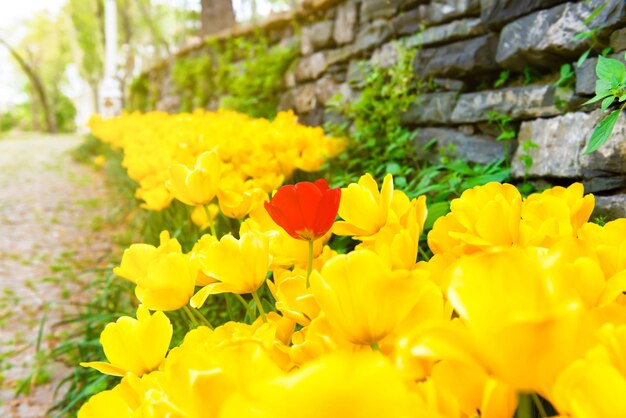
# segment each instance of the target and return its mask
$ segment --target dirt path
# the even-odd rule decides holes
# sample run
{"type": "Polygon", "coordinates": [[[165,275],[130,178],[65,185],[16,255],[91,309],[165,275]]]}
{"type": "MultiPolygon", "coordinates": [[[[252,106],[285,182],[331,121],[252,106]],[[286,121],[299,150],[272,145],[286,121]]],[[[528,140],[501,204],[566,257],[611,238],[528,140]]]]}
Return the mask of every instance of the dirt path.
{"type": "Polygon", "coordinates": [[[65,312],[71,312],[71,301],[81,301],[80,283],[88,280],[88,276],[76,273],[95,266],[110,253],[110,239],[102,227],[108,217],[106,191],[102,175],[90,168],[73,162],[67,152],[81,142],[79,137],[64,136],[0,139],[0,417],[44,417],[53,400],[53,391],[56,383],[70,371],[60,365],[38,364],[37,341],[42,318],[46,317],[41,347],[49,347],[62,337],[63,330],[53,326],[65,312]],[[16,389],[20,387],[31,393],[15,398],[16,389]]]}

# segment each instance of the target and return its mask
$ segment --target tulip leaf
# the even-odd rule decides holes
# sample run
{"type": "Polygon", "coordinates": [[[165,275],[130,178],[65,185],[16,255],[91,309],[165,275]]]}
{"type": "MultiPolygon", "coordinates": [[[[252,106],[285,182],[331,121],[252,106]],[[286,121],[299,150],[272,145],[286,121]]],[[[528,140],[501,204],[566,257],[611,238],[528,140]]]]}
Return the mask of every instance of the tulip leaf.
{"type": "Polygon", "coordinates": [[[428,206],[428,212],[424,227],[425,231],[426,230],[432,229],[435,221],[442,216],[446,215],[450,209],[450,202],[445,201],[443,202],[437,202],[432,204],[428,206]]]}
{"type": "Polygon", "coordinates": [[[606,142],[609,138],[614,128],[616,122],[618,118],[621,111],[620,109],[614,111],[600,122],[595,129],[590,139],[589,139],[587,147],[583,153],[583,155],[587,155],[596,150],[606,142]]]}

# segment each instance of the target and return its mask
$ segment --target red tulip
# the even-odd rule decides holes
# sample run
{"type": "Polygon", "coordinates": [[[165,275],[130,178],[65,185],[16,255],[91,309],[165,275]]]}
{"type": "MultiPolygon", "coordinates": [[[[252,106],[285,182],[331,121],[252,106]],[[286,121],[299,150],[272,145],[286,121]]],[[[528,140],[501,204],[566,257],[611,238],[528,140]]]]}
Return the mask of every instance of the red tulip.
{"type": "Polygon", "coordinates": [[[313,182],[300,182],[294,185],[287,185],[280,188],[270,202],[265,202],[265,207],[272,219],[290,235],[297,239],[312,241],[326,234],[332,226],[338,211],[341,194],[341,188],[329,189],[327,182],[323,178],[313,182]]]}

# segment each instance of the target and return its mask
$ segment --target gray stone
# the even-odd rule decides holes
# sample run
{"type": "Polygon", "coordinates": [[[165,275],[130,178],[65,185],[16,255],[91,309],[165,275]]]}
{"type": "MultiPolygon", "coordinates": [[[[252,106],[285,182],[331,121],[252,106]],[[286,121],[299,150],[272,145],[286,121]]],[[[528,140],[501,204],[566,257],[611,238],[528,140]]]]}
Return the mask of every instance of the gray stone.
{"type": "Polygon", "coordinates": [[[536,10],[548,8],[565,1],[566,0],[481,0],[481,19],[487,27],[498,30],[505,24],[517,18],[528,14],[536,10]]]}
{"type": "Polygon", "coordinates": [[[395,65],[398,61],[400,44],[396,41],[392,41],[384,44],[380,47],[375,50],[372,55],[370,61],[374,66],[381,68],[386,68],[395,65]]]}
{"type": "Polygon", "coordinates": [[[473,93],[461,94],[452,114],[451,121],[455,123],[470,123],[488,120],[488,112],[493,111],[508,115],[516,120],[550,116],[562,113],[554,104],[556,89],[553,85],[537,86],[516,87],[473,93]]]}
{"type": "Polygon", "coordinates": [[[355,3],[350,2],[338,7],[334,28],[333,37],[337,44],[342,44],[352,42],[355,38],[357,19],[357,7],[355,3]]]}
{"type": "Polygon", "coordinates": [[[583,179],[584,188],[587,193],[594,193],[611,191],[623,189],[626,187],[626,177],[622,176],[594,176],[596,177],[587,178],[583,179]]]}
{"type": "Polygon", "coordinates": [[[339,93],[339,85],[333,81],[332,76],[326,75],[321,78],[315,83],[315,87],[316,97],[319,104],[324,105],[326,102],[339,93]]]}
{"type": "Polygon", "coordinates": [[[606,196],[595,196],[595,207],[590,219],[594,219],[597,217],[601,217],[608,221],[626,217],[626,194],[616,194],[618,195],[606,196]]]}
{"type": "Polygon", "coordinates": [[[382,20],[378,20],[361,28],[358,33],[353,48],[353,53],[356,54],[369,50],[380,45],[388,39],[389,39],[392,34],[391,28],[387,22],[382,20]]]}
{"type": "Polygon", "coordinates": [[[289,90],[284,93],[280,96],[279,101],[278,110],[281,111],[290,110],[295,108],[295,99],[293,90],[289,90]]]}
{"type": "Polygon", "coordinates": [[[447,124],[450,120],[450,116],[457,100],[458,94],[453,91],[448,93],[437,93],[425,94],[420,97],[418,101],[412,104],[407,111],[403,114],[401,119],[403,124],[412,125],[437,124],[447,124]]]}
{"type": "Polygon", "coordinates": [[[478,16],[480,13],[480,0],[434,0],[406,12],[400,14],[390,21],[395,33],[399,35],[410,35],[415,34],[421,31],[426,27],[448,22],[455,19],[471,16],[478,16]]]}
{"type": "Polygon", "coordinates": [[[468,135],[453,129],[439,128],[424,128],[417,131],[415,140],[415,144],[418,149],[434,139],[437,144],[437,148],[448,150],[450,156],[462,158],[470,162],[486,164],[504,157],[504,148],[503,143],[496,141],[492,138],[480,135],[468,135]],[[453,149],[450,152],[450,145],[453,149]]]}
{"type": "Polygon", "coordinates": [[[354,44],[348,44],[342,47],[326,51],[324,51],[324,56],[328,67],[338,64],[343,63],[348,60],[355,55],[354,48],[354,44]]]}
{"type": "Polygon", "coordinates": [[[463,90],[466,84],[463,81],[459,80],[444,78],[434,78],[430,81],[430,85],[433,89],[438,90],[459,92],[463,90]]]}
{"type": "Polygon", "coordinates": [[[494,71],[498,69],[497,64],[494,59],[498,41],[497,35],[493,34],[490,34],[467,40],[460,41],[437,48],[430,48],[419,51],[416,55],[415,64],[415,70],[418,77],[424,78],[429,76],[450,77],[465,77],[469,75],[494,71]]]}
{"type": "Polygon", "coordinates": [[[303,26],[301,34],[301,51],[302,55],[308,55],[317,50],[325,48],[332,44],[333,36],[333,21],[325,20],[326,21],[321,21],[309,26],[303,26]]]}
{"type": "Polygon", "coordinates": [[[456,20],[446,24],[430,27],[421,32],[413,36],[417,45],[428,46],[451,42],[463,39],[483,35],[486,31],[479,18],[466,19],[456,20]]]}
{"type": "Polygon", "coordinates": [[[533,160],[533,164],[528,169],[528,176],[535,177],[580,178],[582,174],[579,162],[579,155],[582,151],[585,139],[591,134],[593,127],[592,117],[588,114],[580,112],[576,112],[549,119],[540,119],[522,123],[518,136],[519,144],[531,139],[537,146],[525,152],[520,145],[516,151],[512,163],[512,177],[522,178],[525,172],[521,157],[528,154],[533,160]]]}
{"type": "MultiPolygon", "coordinates": [[[[588,155],[580,156],[580,163],[584,177],[589,177],[596,176],[600,173],[609,173],[626,174],[626,117],[621,114],[615,125],[612,133],[607,142],[597,150],[588,155]]],[[[592,118],[592,130],[608,113],[597,110],[590,114],[592,118]]],[[[590,138],[590,134],[583,137],[585,142],[590,138]]]]}
{"type": "Polygon", "coordinates": [[[391,25],[394,33],[398,35],[411,35],[420,32],[424,27],[424,20],[423,11],[418,8],[400,14],[391,20],[391,25]]]}
{"type": "MultiPolygon", "coordinates": [[[[597,77],[595,70],[598,59],[596,58],[588,58],[580,67],[576,67],[576,94],[581,95],[594,95],[597,77]]],[[[609,57],[611,58],[620,60],[625,63],[624,54],[613,54],[609,57]]]]}
{"type": "Polygon", "coordinates": [[[575,35],[603,25],[608,27],[613,26],[626,19],[626,6],[624,0],[611,0],[608,6],[604,8],[600,14],[587,25],[583,22],[592,12],[596,8],[603,3],[599,0],[593,0],[589,2],[567,3],[545,10],[538,11],[507,24],[502,30],[496,57],[497,62],[507,68],[520,71],[527,65],[551,69],[555,64],[562,63],[577,57],[589,46],[588,41],[581,39],[576,39],[575,35]]]}
{"type": "Polygon", "coordinates": [[[426,26],[446,22],[460,17],[473,16],[478,16],[480,13],[480,0],[433,0],[427,5],[418,6],[423,14],[426,26]]]}
{"type": "Polygon", "coordinates": [[[316,92],[315,83],[308,83],[303,85],[302,85],[295,89],[294,97],[294,101],[295,109],[298,114],[305,113],[309,112],[317,106],[317,99],[316,92]]]}
{"type": "Polygon", "coordinates": [[[382,18],[388,18],[395,15],[402,0],[367,0],[362,2],[361,7],[361,22],[368,22],[375,19],[382,18]]]}
{"type": "Polygon", "coordinates": [[[612,33],[610,37],[610,45],[613,51],[618,52],[626,50],[626,28],[623,28],[612,33]]]}
{"type": "Polygon", "coordinates": [[[296,81],[304,81],[312,79],[317,79],[326,69],[326,62],[324,53],[318,52],[306,57],[302,58],[298,63],[296,70],[296,81]]]}

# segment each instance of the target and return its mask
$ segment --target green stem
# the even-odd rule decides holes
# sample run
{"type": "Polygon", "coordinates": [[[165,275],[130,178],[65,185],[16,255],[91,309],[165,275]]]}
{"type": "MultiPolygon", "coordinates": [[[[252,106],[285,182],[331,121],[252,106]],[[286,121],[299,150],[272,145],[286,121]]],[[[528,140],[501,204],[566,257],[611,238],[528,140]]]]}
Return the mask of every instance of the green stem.
{"type": "Polygon", "coordinates": [[[534,418],[533,411],[533,401],[531,395],[527,394],[519,394],[519,399],[516,417],[519,418],[534,418]]]}
{"type": "Polygon", "coordinates": [[[185,315],[189,321],[189,325],[192,327],[194,327],[198,325],[198,324],[195,318],[188,305],[186,305],[182,307],[182,310],[185,315]]]}
{"type": "Polygon", "coordinates": [[[200,322],[201,323],[206,326],[212,330],[214,329],[214,328],[210,322],[200,311],[196,309],[190,308],[190,310],[200,322]]]}
{"type": "Polygon", "coordinates": [[[211,232],[212,235],[217,238],[217,234],[216,231],[209,209],[207,205],[203,205],[203,207],[207,216],[211,232]]]}
{"type": "Polygon", "coordinates": [[[252,294],[254,300],[261,317],[263,320],[263,322],[267,322],[267,319],[266,314],[262,306],[262,304],[257,291],[253,291],[252,294]]]}
{"type": "Polygon", "coordinates": [[[430,258],[423,248],[422,247],[418,245],[418,251],[427,262],[430,258]]]}
{"type": "Polygon", "coordinates": [[[531,396],[540,414],[540,417],[544,418],[548,417],[548,415],[541,400],[537,394],[533,393],[531,396]]]}
{"type": "Polygon", "coordinates": [[[307,274],[306,279],[306,288],[308,289],[310,285],[310,276],[312,271],[313,259],[314,240],[312,238],[310,241],[309,239],[308,254],[307,274]]]}
{"type": "Polygon", "coordinates": [[[248,304],[243,297],[239,294],[233,293],[233,294],[238,300],[238,301],[242,304],[247,314],[249,310],[249,306],[248,304]]]}

